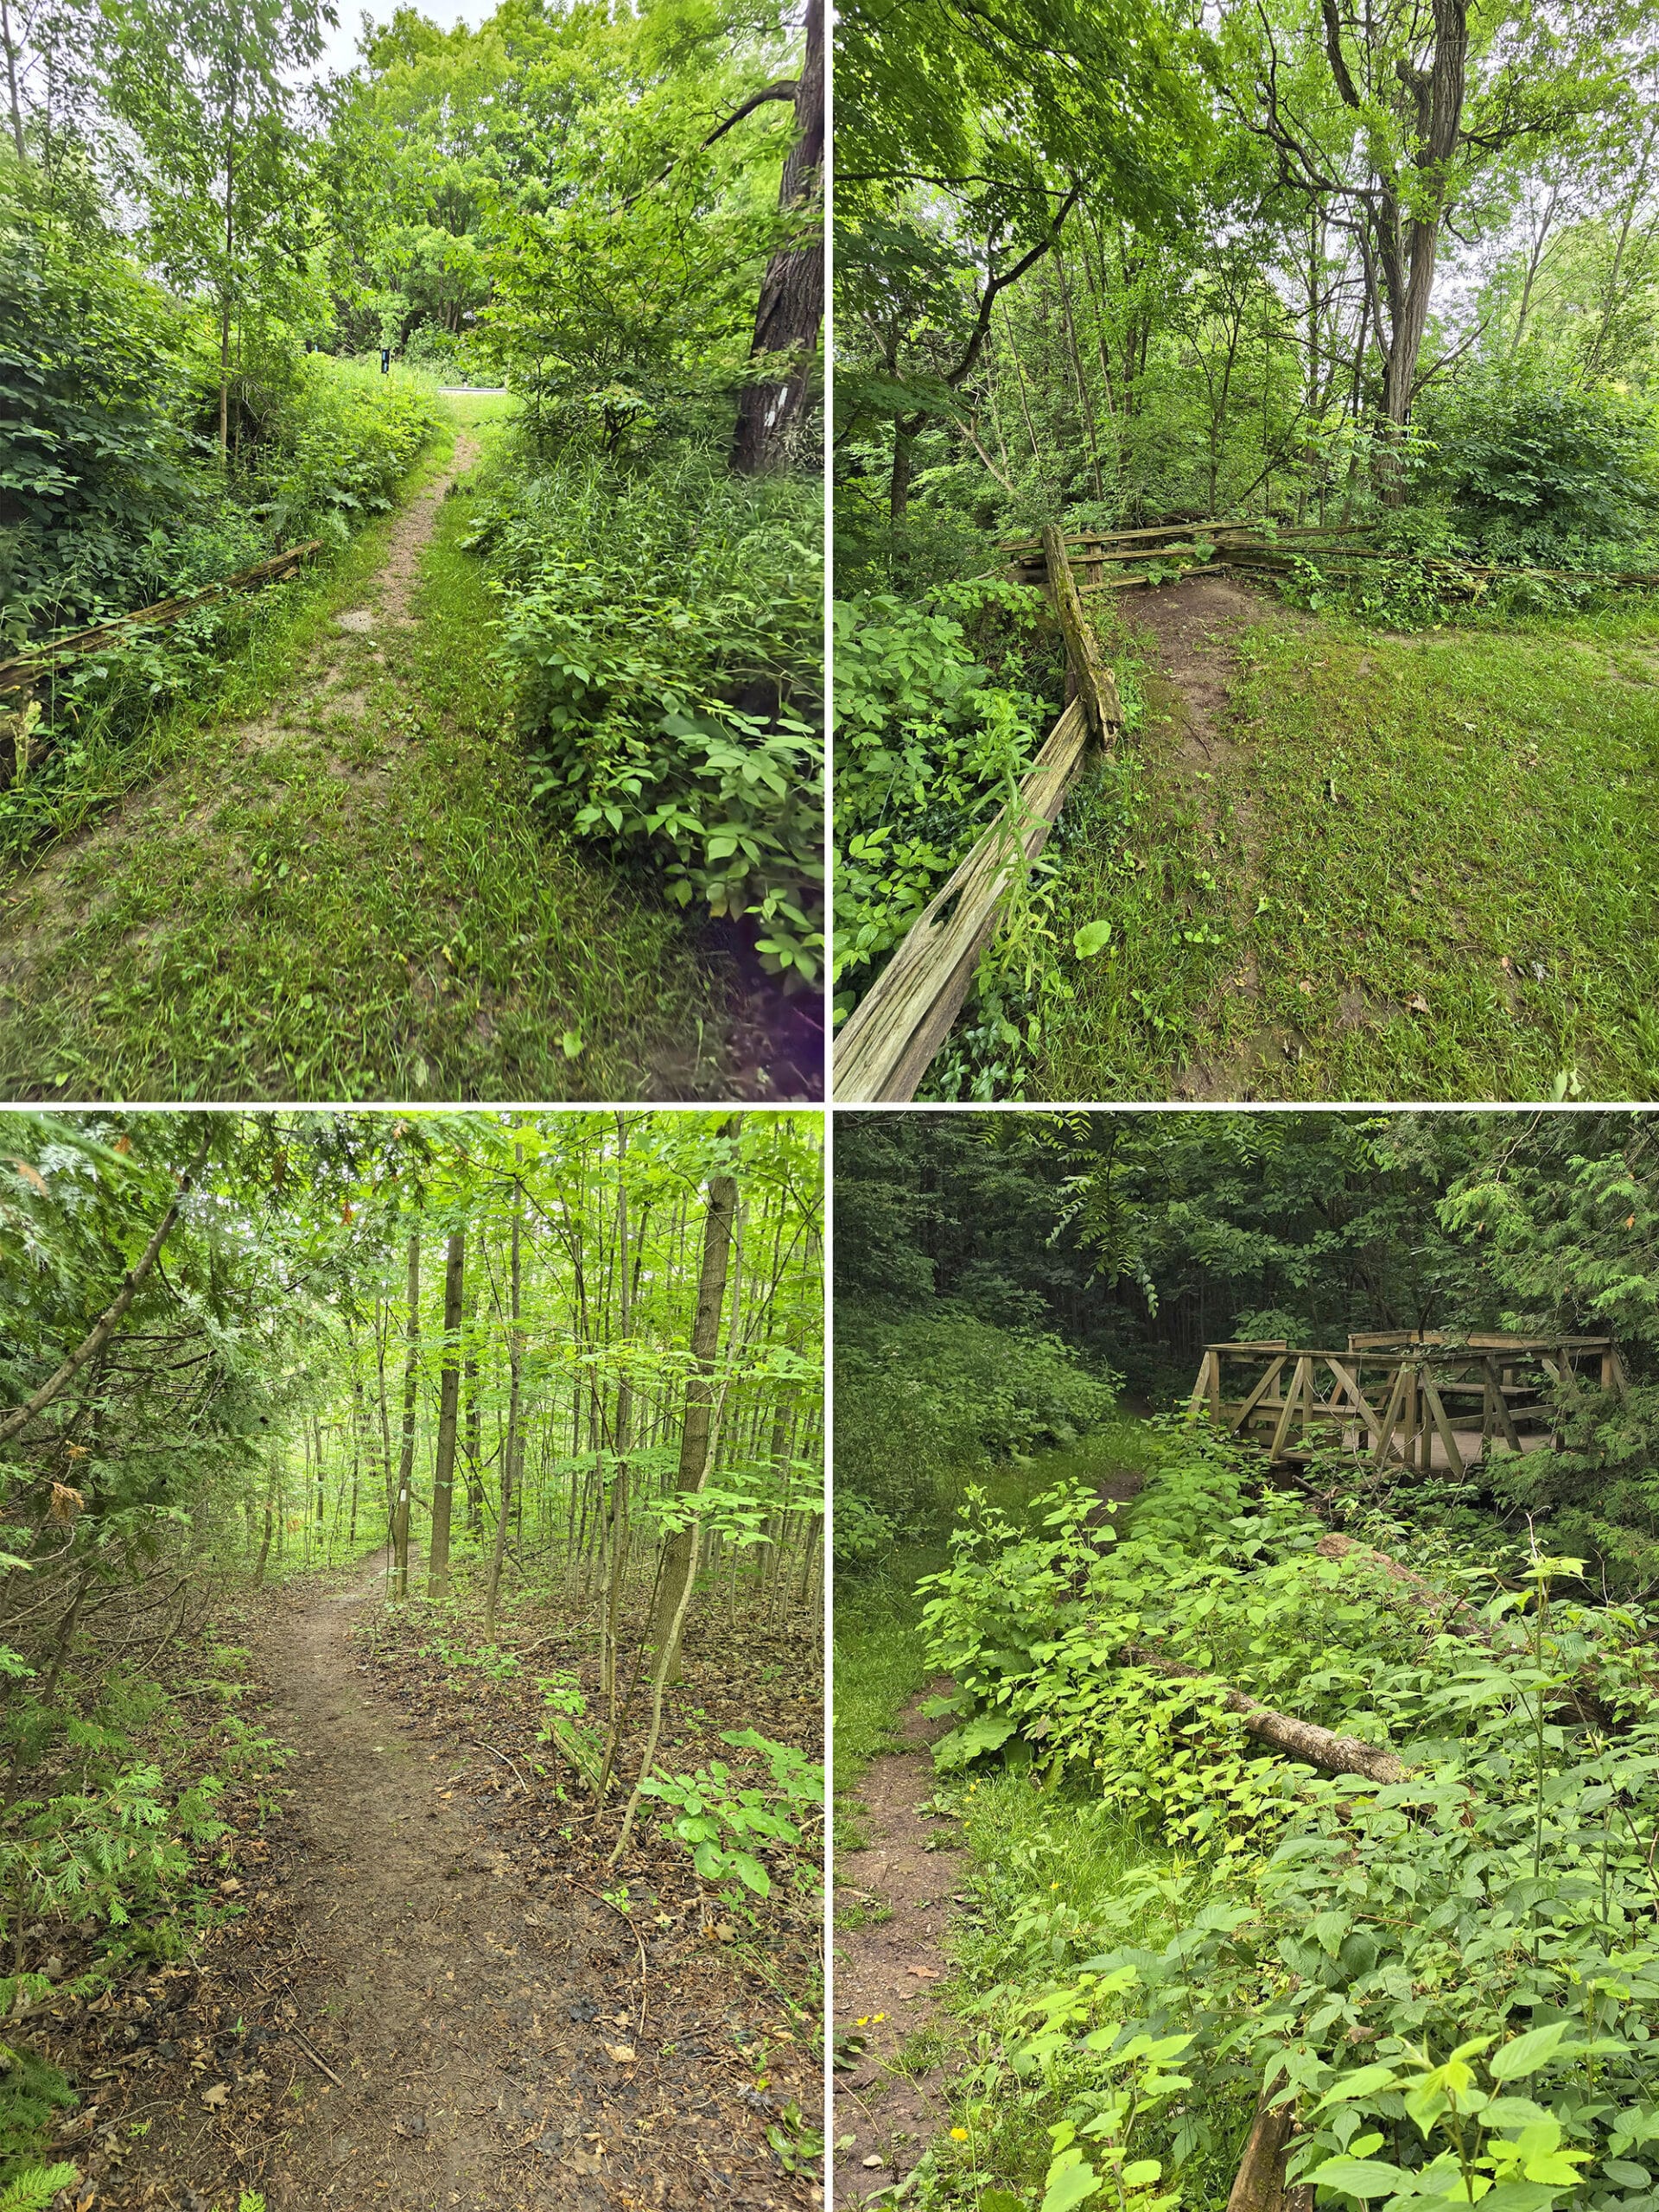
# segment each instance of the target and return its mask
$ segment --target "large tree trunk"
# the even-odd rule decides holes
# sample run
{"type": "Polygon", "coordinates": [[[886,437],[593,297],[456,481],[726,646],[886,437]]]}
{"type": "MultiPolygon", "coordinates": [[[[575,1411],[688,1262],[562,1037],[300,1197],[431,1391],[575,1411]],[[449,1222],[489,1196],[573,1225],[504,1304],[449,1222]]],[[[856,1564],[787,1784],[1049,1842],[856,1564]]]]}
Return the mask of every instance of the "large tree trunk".
{"type": "Polygon", "coordinates": [[[415,1442],[419,1332],[419,1230],[410,1234],[408,1249],[406,1351],[400,1460],[397,1496],[393,1511],[392,1533],[396,1593],[401,1598],[408,1595],[410,1515],[415,1442]]]}
{"type": "Polygon", "coordinates": [[[444,1344],[440,1384],[440,1404],[431,1514],[429,1598],[443,1598],[450,1593],[449,1552],[454,1461],[456,1450],[461,1374],[461,1347],[466,1232],[464,1227],[452,1230],[447,1243],[443,1317],[444,1344]]]}
{"type": "MultiPolygon", "coordinates": [[[[714,1372],[729,1265],[731,1239],[737,1196],[734,1178],[722,1173],[710,1179],[705,1217],[700,1281],[690,1343],[694,1365],[686,1382],[680,1456],[675,1489],[682,1494],[696,1489],[703,1480],[708,1456],[714,1372]]],[[[652,1635],[660,1649],[683,1613],[682,1601],[691,1570],[694,1546],[691,1529],[678,1530],[669,1541],[658,1593],[652,1635]]],[[[725,1124],[725,1134],[734,1138],[741,1125],[741,1116],[725,1124]]]]}
{"type": "Polygon", "coordinates": [[[804,410],[823,310],[824,262],[822,185],[825,136],[823,0],[807,0],[805,56],[795,99],[797,139],[784,165],[779,202],[784,213],[798,216],[804,235],[772,256],[761,287],[752,353],[791,355],[795,365],[784,381],[752,384],[741,395],[732,463],[737,473],[753,474],[779,464],[785,456],[788,438],[804,410]]]}

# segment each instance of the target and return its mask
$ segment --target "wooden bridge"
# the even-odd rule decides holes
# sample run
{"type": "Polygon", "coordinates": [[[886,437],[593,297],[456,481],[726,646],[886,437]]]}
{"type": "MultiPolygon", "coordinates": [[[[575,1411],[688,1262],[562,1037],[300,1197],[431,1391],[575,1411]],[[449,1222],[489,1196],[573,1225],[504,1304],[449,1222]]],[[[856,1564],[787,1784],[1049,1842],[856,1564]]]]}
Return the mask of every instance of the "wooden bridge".
{"type": "Polygon", "coordinates": [[[1274,1464],[1304,1464],[1320,1450],[1339,1449],[1380,1469],[1390,1465],[1424,1471],[1463,1471],[1496,1452],[1521,1453],[1548,1447],[1559,1440],[1560,1394],[1598,1389],[1622,1397],[1629,1385],[1617,1349],[1609,1337],[1529,1337],[1487,1332],[1389,1332],[1350,1335],[1344,1351],[1299,1348],[1282,1339],[1220,1343],[1206,1346],[1188,1408],[1192,1418],[1207,1411],[1213,1426],[1262,1445],[1274,1464]]]}

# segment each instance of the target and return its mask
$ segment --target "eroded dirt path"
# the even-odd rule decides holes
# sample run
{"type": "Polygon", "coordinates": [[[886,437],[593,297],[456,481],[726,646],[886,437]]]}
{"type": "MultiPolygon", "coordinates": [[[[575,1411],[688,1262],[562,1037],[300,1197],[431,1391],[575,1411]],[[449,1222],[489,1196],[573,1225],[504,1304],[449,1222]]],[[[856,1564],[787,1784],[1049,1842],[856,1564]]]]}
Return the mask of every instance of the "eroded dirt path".
{"type": "MultiPolygon", "coordinates": [[[[270,2212],[303,2212],[330,2205],[598,2208],[613,2200],[597,2179],[607,2153],[600,2133],[583,2138],[584,2109],[598,2064],[613,2084],[622,2072],[570,2015],[596,2017],[599,1997],[585,1960],[606,1909],[564,1889],[533,1895],[454,1798],[455,1772],[478,1758],[419,1748],[365,1681],[346,1632],[382,1588],[378,1571],[366,1583],[319,1600],[270,1638],[261,1657],[276,1698],[272,1723],[298,1747],[289,1824],[298,1859],[291,1891],[298,1942],[315,1969],[308,1990],[315,2013],[299,2025],[338,2082],[315,2095],[270,2178],[270,2212]]],[[[639,2021],[632,2012],[605,2022],[609,2044],[620,2050],[639,2021]]]]}
{"type": "MultiPolygon", "coordinates": [[[[1195,576],[1135,594],[1124,608],[1126,618],[1149,642],[1156,670],[1147,684],[1153,718],[1144,739],[1150,772],[1199,794],[1203,813],[1213,822],[1225,808],[1235,918],[1248,947],[1226,992],[1249,1008],[1260,995],[1255,950],[1248,949],[1249,923],[1255,899],[1255,862],[1261,847],[1255,800],[1249,775],[1249,732],[1232,717],[1241,633],[1268,622],[1281,624],[1298,619],[1281,602],[1250,586],[1220,575],[1195,576]]],[[[1292,1031],[1258,1020],[1258,1026],[1229,1052],[1195,1061],[1173,1088],[1173,1096],[1202,1100],[1250,1099],[1262,1090],[1272,1096],[1287,1054],[1298,1042],[1292,1031]]]]}
{"type": "Polygon", "coordinates": [[[799,2166],[785,2171],[766,2135],[791,2096],[817,2120],[810,2053],[779,2031],[779,2003],[719,1923],[709,1932],[671,1844],[672,1890],[632,1861],[621,1886],[568,1839],[588,1813],[531,1774],[521,1741],[504,1755],[463,1703],[391,1695],[378,1644],[397,1634],[378,1558],[365,1572],[262,1593],[241,1620],[256,1693],[244,1715],[291,1754],[257,1821],[245,1793],[225,1801],[234,1824],[202,1872],[238,1913],[185,1939],[181,1957],[138,1962],[89,2005],[68,1999],[48,2031],[50,2055],[70,2073],[79,2100],[55,2138],[100,2212],[233,2212],[242,2191],[258,2191],[273,2212],[812,2212],[823,2194],[799,2166]]]}
{"type": "Polygon", "coordinates": [[[940,2049],[927,2031],[934,2025],[933,1987],[950,1969],[943,1943],[953,1904],[960,1901],[968,1854],[948,1846],[949,1829],[922,1808],[933,1789],[930,1747],[949,1724],[925,1719],[920,1708],[926,1697],[950,1686],[942,1681],[910,1702],[895,1732],[906,1748],[873,1758],[856,1794],[864,1849],[838,1853],[834,1950],[836,2039],[838,2052],[855,2062],[836,2069],[833,2136],[836,2146],[834,2200],[837,2207],[857,2207],[912,2170],[931,2137],[950,2122],[939,2088],[946,2075],[940,2049]]]}

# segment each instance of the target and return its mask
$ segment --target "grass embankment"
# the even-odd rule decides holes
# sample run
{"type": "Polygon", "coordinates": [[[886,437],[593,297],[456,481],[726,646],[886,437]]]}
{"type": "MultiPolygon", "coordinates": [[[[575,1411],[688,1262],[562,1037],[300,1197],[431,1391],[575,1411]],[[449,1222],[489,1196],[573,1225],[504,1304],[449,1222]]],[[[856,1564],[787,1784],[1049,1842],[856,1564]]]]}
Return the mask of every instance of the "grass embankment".
{"type": "Polygon", "coordinates": [[[1132,629],[1108,643],[1140,666],[1151,710],[1145,727],[1066,806],[1055,931],[1076,999],[1051,1021],[1029,1096],[1246,1096],[1315,1099],[1646,1097],[1659,1089],[1659,833],[1649,803],[1659,766],[1659,609],[1644,601],[1600,612],[1396,635],[1338,618],[1268,620],[1241,633],[1232,693],[1207,767],[1185,738],[1185,719],[1168,685],[1148,675],[1132,629]],[[1087,963],[1071,957],[1074,931],[1098,918],[1113,922],[1112,947],[1087,963]]]}
{"type": "Polygon", "coordinates": [[[0,938],[0,1080],[10,1094],[62,1098],[533,1097],[641,1095],[668,1085],[678,1096],[700,1079],[710,988],[678,919],[538,826],[491,639],[495,610],[480,562],[462,547],[474,515],[465,489],[441,500],[429,543],[409,505],[448,474],[458,432],[489,454],[511,416],[512,402],[463,396],[404,487],[397,511],[364,531],[335,568],[300,588],[283,616],[253,634],[211,709],[174,709],[118,764],[128,802],[15,887],[0,938]],[[362,609],[362,627],[340,626],[342,614],[362,609]]]}

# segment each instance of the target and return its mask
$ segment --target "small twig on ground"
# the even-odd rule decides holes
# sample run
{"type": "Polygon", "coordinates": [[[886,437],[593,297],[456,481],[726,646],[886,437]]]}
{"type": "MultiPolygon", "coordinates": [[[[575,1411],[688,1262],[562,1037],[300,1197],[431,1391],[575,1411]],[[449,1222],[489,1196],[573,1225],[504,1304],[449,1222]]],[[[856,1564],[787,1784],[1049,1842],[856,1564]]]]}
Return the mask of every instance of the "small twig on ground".
{"type": "Polygon", "coordinates": [[[286,2031],[297,2042],[304,2053],[327,2078],[338,2086],[344,2088],[345,2084],[340,2076],[328,2066],[304,2031],[294,2025],[286,2031]]]}
{"type": "Polygon", "coordinates": [[[573,1880],[570,1885],[609,1906],[625,1923],[634,1936],[639,1952],[641,1973],[641,1996],[639,2032],[643,2034],[646,2016],[646,1955],[644,1940],[637,1926],[628,1914],[611,1899],[587,1885],[573,1880]]]}
{"type": "Polygon", "coordinates": [[[504,1753],[493,1745],[477,1742],[474,1739],[468,1739],[474,1747],[489,1752],[503,1761],[507,1766],[524,1794],[530,1795],[528,1785],[524,1781],[513,1762],[504,1753]]]}

